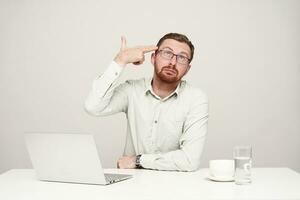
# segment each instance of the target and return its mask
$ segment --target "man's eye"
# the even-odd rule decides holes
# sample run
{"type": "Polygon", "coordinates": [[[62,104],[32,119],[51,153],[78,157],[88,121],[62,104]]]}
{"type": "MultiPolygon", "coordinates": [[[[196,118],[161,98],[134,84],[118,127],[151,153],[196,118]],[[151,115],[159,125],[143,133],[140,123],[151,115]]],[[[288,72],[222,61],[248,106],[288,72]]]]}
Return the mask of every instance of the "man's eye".
{"type": "Polygon", "coordinates": [[[170,51],[165,51],[165,55],[172,56],[174,54],[170,51]]]}
{"type": "Polygon", "coordinates": [[[186,56],[178,55],[178,59],[182,60],[186,60],[188,58],[184,57],[186,56]]]}

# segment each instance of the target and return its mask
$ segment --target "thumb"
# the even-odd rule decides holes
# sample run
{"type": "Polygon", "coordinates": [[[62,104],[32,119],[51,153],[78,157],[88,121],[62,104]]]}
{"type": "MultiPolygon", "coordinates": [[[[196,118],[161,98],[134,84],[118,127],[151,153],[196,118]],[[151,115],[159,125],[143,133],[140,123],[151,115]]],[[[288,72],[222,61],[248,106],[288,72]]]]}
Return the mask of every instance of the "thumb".
{"type": "Polygon", "coordinates": [[[125,49],[127,45],[126,43],[126,39],[123,35],[121,38],[121,48],[120,49],[121,51],[125,49]]]}

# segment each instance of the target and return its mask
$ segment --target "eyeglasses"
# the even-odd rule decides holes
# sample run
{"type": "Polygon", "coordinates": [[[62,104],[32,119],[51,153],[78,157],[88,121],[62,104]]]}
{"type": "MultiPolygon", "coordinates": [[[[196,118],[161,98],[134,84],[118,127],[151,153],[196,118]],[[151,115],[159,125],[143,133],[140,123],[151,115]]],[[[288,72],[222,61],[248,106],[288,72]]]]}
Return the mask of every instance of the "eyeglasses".
{"type": "Polygon", "coordinates": [[[176,57],[176,62],[183,65],[186,65],[190,63],[190,59],[182,55],[174,54],[172,51],[163,49],[161,50],[159,50],[157,51],[162,58],[169,60],[171,60],[175,55],[176,57]]]}

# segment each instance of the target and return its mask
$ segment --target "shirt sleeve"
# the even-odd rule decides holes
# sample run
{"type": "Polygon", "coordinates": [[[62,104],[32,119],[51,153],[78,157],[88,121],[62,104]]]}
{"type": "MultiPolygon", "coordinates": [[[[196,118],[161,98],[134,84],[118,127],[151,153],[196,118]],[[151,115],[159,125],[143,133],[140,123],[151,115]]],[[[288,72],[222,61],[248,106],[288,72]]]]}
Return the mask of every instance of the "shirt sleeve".
{"type": "Polygon", "coordinates": [[[96,116],[102,116],[109,115],[120,112],[125,112],[127,108],[127,104],[128,100],[127,99],[126,88],[128,88],[128,84],[125,83],[118,85],[118,80],[124,68],[124,67],[120,66],[115,62],[113,61],[103,74],[96,78],[93,82],[92,88],[85,102],[85,110],[90,114],[96,116]]]}
{"type": "Polygon", "coordinates": [[[154,154],[143,154],[140,160],[142,167],[150,169],[163,170],[188,171],[194,171],[200,168],[200,160],[202,153],[204,145],[206,135],[207,131],[208,117],[208,101],[206,96],[201,95],[197,97],[198,101],[194,101],[187,116],[186,120],[184,124],[183,133],[180,139],[180,146],[178,150],[171,151],[166,153],[154,154]]]}

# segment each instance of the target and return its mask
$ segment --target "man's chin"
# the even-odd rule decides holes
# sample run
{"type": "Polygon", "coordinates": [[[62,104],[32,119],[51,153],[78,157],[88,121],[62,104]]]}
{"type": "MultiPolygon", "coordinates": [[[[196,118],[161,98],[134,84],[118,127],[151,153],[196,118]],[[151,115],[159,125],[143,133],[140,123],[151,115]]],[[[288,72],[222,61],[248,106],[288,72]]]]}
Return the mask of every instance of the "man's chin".
{"type": "Polygon", "coordinates": [[[178,80],[177,76],[173,76],[161,74],[159,76],[160,80],[166,83],[174,83],[178,82],[178,80]]]}
{"type": "Polygon", "coordinates": [[[178,71],[176,69],[172,69],[169,67],[164,67],[158,72],[157,70],[156,72],[157,68],[155,64],[155,71],[156,75],[162,82],[170,84],[173,84],[179,81],[181,79],[176,75],[178,75],[178,71]]]}

